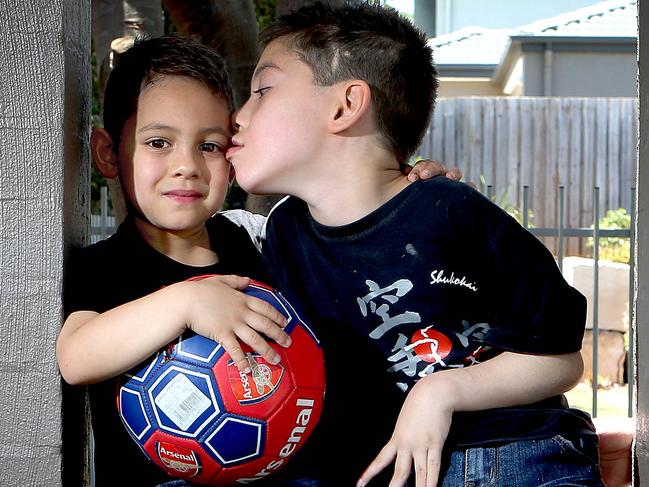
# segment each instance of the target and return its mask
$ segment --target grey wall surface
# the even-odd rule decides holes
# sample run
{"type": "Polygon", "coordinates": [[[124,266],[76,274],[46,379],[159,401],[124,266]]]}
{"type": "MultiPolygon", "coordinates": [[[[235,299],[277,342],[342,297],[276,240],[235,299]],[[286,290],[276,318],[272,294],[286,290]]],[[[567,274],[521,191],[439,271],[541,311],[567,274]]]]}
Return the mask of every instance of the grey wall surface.
{"type": "Polygon", "coordinates": [[[544,92],[544,52],[531,52],[525,53],[524,67],[524,96],[558,96],[569,97],[574,96],[597,97],[635,97],[637,92],[636,79],[637,60],[635,53],[624,53],[570,52],[554,51],[552,57],[551,94],[544,92]]]}
{"type": "Polygon", "coordinates": [[[619,97],[636,97],[637,89],[636,79],[637,63],[636,53],[597,53],[585,52],[581,53],[559,52],[554,54],[553,69],[553,96],[596,96],[619,97]]]}
{"type": "Polygon", "coordinates": [[[639,101],[640,105],[639,128],[640,137],[638,167],[638,195],[636,264],[636,276],[635,291],[637,295],[637,306],[635,315],[636,335],[636,373],[637,395],[636,425],[637,429],[635,451],[637,466],[637,473],[634,485],[649,485],[649,283],[649,1],[642,0],[638,2],[639,14],[639,101]]]}
{"type": "MultiPolygon", "coordinates": [[[[72,242],[80,242],[84,234],[89,195],[87,145],[89,117],[90,73],[90,0],[0,0],[0,330],[2,349],[0,356],[0,383],[4,386],[0,395],[0,485],[16,487],[62,485],[62,399],[61,382],[55,359],[55,340],[62,322],[62,286],[65,251],[72,242]]],[[[83,485],[72,481],[66,485],[83,485]]]]}
{"type": "Polygon", "coordinates": [[[523,96],[543,96],[544,92],[544,56],[542,52],[532,52],[530,53],[525,53],[523,61],[523,96]]]}

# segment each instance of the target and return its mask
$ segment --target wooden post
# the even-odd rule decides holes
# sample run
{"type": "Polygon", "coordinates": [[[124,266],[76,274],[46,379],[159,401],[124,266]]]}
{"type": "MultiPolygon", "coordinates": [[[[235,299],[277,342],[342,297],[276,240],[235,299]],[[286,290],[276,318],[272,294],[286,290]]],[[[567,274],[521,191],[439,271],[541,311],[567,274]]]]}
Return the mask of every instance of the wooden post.
{"type": "MultiPolygon", "coordinates": [[[[39,486],[82,485],[79,462],[64,463],[61,380],[55,358],[55,340],[62,323],[62,294],[64,258],[68,246],[86,239],[89,201],[89,166],[87,141],[90,115],[90,0],[0,0],[0,334],[3,346],[0,355],[0,383],[4,385],[0,397],[0,438],[4,439],[0,453],[0,484],[10,486],[39,486]]],[[[83,414],[73,419],[72,426],[83,426],[85,419],[83,414]]]]}
{"type": "Polygon", "coordinates": [[[637,195],[636,234],[637,238],[636,253],[635,291],[637,297],[634,321],[636,333],[635,349],[637,396],[636,422],[637,426],[635,450],[636,475],[634,481],[634,485],[649,485],[649,280],[649,4],[646,0],[638,1],[639,25],[639,47],[638,51],[639,89],[639,153],[637,169],[637,195]]]}

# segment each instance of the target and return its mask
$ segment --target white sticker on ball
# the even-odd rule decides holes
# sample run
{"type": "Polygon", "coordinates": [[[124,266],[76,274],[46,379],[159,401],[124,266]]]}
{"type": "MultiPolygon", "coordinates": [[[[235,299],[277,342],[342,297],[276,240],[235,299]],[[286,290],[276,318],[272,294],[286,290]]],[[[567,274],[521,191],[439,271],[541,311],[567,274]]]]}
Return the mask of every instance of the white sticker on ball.
{"type": "Polygon", "coordinates": [[[184,375],[178,374],[165,386],[155,399],[157,405],[182,431],[187,431],[197,418],[210,407],[211,402],[207,396],[194,384],[184,375]]]}

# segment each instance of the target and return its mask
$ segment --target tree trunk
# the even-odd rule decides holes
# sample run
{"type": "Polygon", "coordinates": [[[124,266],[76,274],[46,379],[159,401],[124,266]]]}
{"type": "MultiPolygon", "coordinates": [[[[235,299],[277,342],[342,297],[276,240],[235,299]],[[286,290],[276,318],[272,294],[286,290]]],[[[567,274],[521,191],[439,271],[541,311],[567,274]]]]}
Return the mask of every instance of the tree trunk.
{"type": "Polygon", "coordinates": [[[103,93],[107,76],[111,68],[110,64],[111,44],[113,40],[123,37],[133,37],[137,35],[150,36],[158,36],[163,34],[163,25],[162,8],[160,0],[126,0],[122,1],[108,0],[92,0],[92,34],[96,59],[96,75],[101,82],[98,88],[101,102],[103,99],[103,93]],[[101,68],[108,69],[108,72],[101,74],[101,68]]]}
{"type": "MultiPolygon", "coordinates": [[[[303,6],[313,4],[318,0],[278,0],[276,10],[276,17],[283,15],[289,12],[289,11],[297,9],[303,6]]],[[[324,3],[334,6],[341,6],[345,4],[345,0],[320,0],[324,3]]]]}
{"type": "MultiPolygon", "coordinates": [[[[92,33],[96,59],[97,93],[103,113],[103,95],[106,82],[114,63],[114,56],[120,54],[110,49],[113,41],[120,38],[133,38],[138,35],[154,37],[163,34],[163,23],[162,8],[160,0],[92,0],[92,33]]],[[[126,215],[126,207],[121,186],[117,179],[107,180],[113,209],[117,224],[123,221],[126,215]]],[[[122,50],[126,43],[121,43],[122,50]]]]}
{"type": "Polygon", "coordinates": [[[123,7],[124,11],[123,22],[124,36],[134,36],[138,35],[151,36],[161,36],[164,32],[164,21],[161,2],[160,0],[123,0],[123,7]]]}
{"type": "Polygon", "coordinates": [[[257,58],[257,36],[258,32],[254,8],[252,0],[215,0],[211,1],[197,0],[164,0],[164,4],[179,32],[185,35],[193,35],[198,36],[202,43],[213,48],[226,59],[235,97],[235,106],[241,106],[248,97],[250,90],[250,80],[257,58]]]}
{"type": "Polygon", "coordinates": [[[105,77],[102,76],[102,66],[108,65],[110,50],[110,45],[113,39],[123,36],[123,28],[124,10],[122,2],[111,0],[92,0],[92,38],[94,46],[96,64],[95,67],[95,74],[98,81],[99,81],[98,92],[100,104],[103,103],[103,92],[105,84],[105,77]]]}

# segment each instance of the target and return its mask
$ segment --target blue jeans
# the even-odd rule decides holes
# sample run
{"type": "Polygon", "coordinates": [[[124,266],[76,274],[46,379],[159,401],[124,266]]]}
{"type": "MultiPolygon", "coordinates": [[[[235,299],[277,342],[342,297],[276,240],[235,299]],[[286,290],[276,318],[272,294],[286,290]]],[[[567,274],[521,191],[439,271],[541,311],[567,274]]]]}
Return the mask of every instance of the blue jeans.
{"type": "Polygon", "coordinates": [[[440,487],[569,487],[584,486],[603,487],[599,469],[597,435],[578,436],[573,442],[559,435],[547,439],[518,441],[495,447],[478,447],[453,451],[445,457],[441,475],[443,479],[440,487]]]}
{"type": "MultiPolygon", "coordinates": [[[[440,487],[605,487],[600,478],[598,455],[598,437],[594,434],[579,437],[572,441],[558,435],[548,439],[518,441],[495,447],[477,447],[455,450],[444,456],[440,478],[440,487]]],[[[274,483],[271,487],[327,487],[326,483],[310,479],[274,483]]],[[[192,487],[188,482],[178,480],[163,484],[157,487],[192,487]]],[[[414,478],[410,478],[406,487],[414,487],[414,478]]]]}
{"type": "MultiPolygon", "coordinates": [[[[301,480],[296,480],[281,482],[277,484],[273,484],[273,487],[321,487],[323,484],[316,480],[310,479],[299,479],[301,480]]],[[[175,480],[158,485],[157,487],[193,487],[193,485],[183,480],[175,480]]],[[[263,484],[266,486],[269,484],[263,484]]]]}

